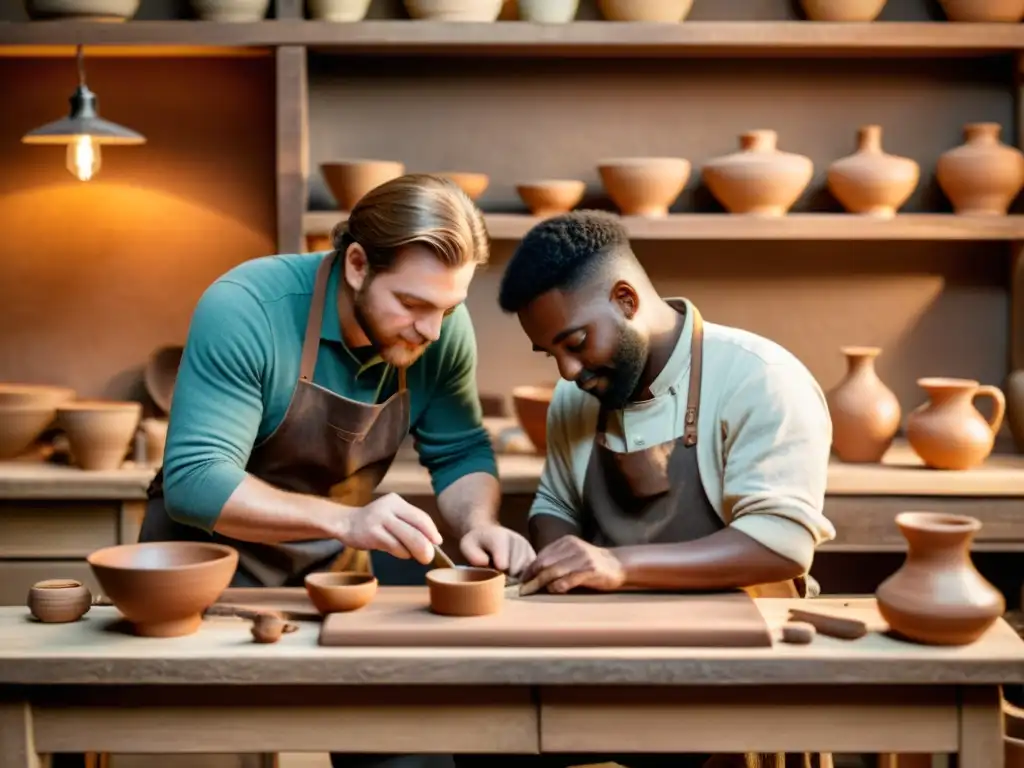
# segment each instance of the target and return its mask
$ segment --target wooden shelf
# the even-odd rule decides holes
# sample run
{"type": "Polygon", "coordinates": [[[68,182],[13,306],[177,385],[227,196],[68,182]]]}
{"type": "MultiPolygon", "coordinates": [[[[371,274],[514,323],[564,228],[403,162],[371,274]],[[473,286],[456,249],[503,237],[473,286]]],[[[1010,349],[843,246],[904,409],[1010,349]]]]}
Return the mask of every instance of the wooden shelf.
{"type": "MultiPolygon", "coordinates": [[[[911,240],[930,241],[953,240],[1024,240],[1024,214],[1003,217],[959,216],[948,214],[904,214],[888,220],[845,214],[792,214],[779,220],[723,214],[675,214],[663,219],[650,219],[638,217],[621,217],[634,240],[844,240],[911,240]]],[[[495,240],[517,240],[541,220],[528,215],[508,214],[487,214],[486,221],[491,238],[495,240]]],[[[344,214],[337,211],[306,212],[304,219],[305,234],[328,234],[336,223],[344,219],[344,214]]]]}
{"type": "Polygon", "coordinates": [[[99,24],[61,21],[0,24],[0,56],[63,55],[65,47],[82,44],[97,48],[90,55],[230,55],[233,48],[273,48],[279,46],[306,46],[315,51],[362,55],[395,54],[586,57],[847,56],[954,57],[1004,54],[1024,49],[1024,26],[1018,24],[931,22],[883,22],[834,24],[808,21],[709,21],[661,24],[597,21],[581,21],[565,25],[543,25],[524,22],[452,23],[399,20],[369,21],[347,24],[300,20],[272,20],[250,23],[221,23],[185,20],[99,24]]]}

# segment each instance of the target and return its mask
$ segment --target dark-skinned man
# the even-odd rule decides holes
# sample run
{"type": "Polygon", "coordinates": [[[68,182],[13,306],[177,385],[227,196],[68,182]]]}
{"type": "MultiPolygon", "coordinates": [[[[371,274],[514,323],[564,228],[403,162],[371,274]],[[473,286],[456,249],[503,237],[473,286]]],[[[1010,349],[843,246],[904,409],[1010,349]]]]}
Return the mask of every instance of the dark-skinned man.
{"type": "MultiPolygon", "coordinates": [[[[742,330],[705,322],[690,300],[662,298],[631,250],[626,231],[615,215],[583,210],[545,220],[527,233],[506,268],[498,298],[503,309],[516,314],[535,351],[552,357],[560,374],[547,419],[547,455],[539,489],[529,515],[531,541],[539,555],[520,577],[556,594],[579,588],[606,591],[634,588],[661,590],[704,590],[748,588],[758,594],[805,595],[815,548],[836,534],[822,512],[831,440],[831,423],[823,393],[809,371],[790,353],[770,340],[742,330]]],[[[539,757],[541,765],[565,765],[612,760],[628,766],[701,766],[712,756],[561,756],[539,757]]]]}

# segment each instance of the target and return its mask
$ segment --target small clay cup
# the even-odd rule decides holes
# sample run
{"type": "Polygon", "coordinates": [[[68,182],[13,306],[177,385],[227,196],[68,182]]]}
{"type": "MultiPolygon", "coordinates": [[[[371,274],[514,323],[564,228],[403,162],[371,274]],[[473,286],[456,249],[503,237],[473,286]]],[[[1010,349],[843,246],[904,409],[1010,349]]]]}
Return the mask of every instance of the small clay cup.
{"type": "Polygon", "coordinates": [[[373,574],[350,571],[322,572],[307,575],[304,581],[306,589],[313,604],[321,614],[326,615],[332,613],[352,611],[364,607],[375,597],[379,583],[373,574]]]}
{"type": "Polygon", "coordinates": [[[52,579],[38,582],[31,587],[28,594],[27,605],[32,615],[41,622],[50,623],[65,623],[77,621],[89,611],[92,603],[92,594],[81,582],[69,579],[52,579]]]}
{"type": "Polygon", "coordinates": [[[431,609],[438,614],[450,616],[479,616],[497,613],[501,610],[504,599],[504,592],[506,581],[504,573],[488,568],[441,568],[428,571],[426,576],[429,592],[431,609]]]}
{"type": "Polygon", "coordinates": [[[284,634],[296,631],[297,625],[286,622],[282,617],[272,614],[259,614],[254,618],[251,632],[255,642],[262,644],[276,643],[284,634]]]}

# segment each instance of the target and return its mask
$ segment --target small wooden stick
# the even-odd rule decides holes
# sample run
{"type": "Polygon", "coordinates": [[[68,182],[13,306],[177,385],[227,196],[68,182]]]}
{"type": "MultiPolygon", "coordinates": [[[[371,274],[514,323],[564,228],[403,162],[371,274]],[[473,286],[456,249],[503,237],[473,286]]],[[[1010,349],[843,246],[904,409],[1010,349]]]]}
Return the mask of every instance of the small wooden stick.
{"type": "Polygon", "coordinates": [[[539,579],[535,577],[535,578],[521,584],[519,590],[519,596],[528,596],[538,592],[540,588],[539,579]]]}
{"type": "Polygon", "coordinates": [[[863,621],[838,617],[797,609],[790,609],[789,616],[791,620],[808,623],[814,626],[819,633],[842,639],[857,639],[867,634],[867,627],[863,621]]]}

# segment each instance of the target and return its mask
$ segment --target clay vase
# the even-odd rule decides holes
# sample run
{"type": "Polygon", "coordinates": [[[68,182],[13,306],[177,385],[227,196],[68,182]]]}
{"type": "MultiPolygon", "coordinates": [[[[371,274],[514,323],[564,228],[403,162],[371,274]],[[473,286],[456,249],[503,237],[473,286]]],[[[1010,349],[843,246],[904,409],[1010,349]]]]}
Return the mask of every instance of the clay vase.
{"type": "Polygon", "coordinates": [[[813,164],[809,157],[777,150],[777,133],[773,130],[753,130],[741,134],[739,140],[740,151],[708,161],[702,171],[705,183],[716,199],[731,213],[773,217],[784,216],[808,186],[813,173],[813,164]]]}
{"type": "Polygon", "coordinates": [[[369,9],[371,0],[306,0],[310,19],[342,23],[358,22],[364,19],[369,9]]]}
{"type": "Polygon", "coordinates": [[[269,0],[191,0],[193,10],[200,19],[217,22],[255,22],[264,20],[267,16],[270,4],[269,0]]]}
{"type": "Polygon", "coordinates": [[[1005,612],[1005,600],[1002,594],[977,571],[970,557],[970,543],[982,524],[976,518],[958,515],[924,512],[905,512],[896,515],[896,523],[908,544],[907,558],[901,568],[878,587],[876,597],[879,611],[894,633],[913,642],[936,645],[967,645],[978,639],[1005,612]]]}
{"type": "Polygon", "coordinates": [[[877,125],[866,125],[859,128],[857,152],[834,162],[829,167],[827,176],[830,191],[848,212],[871,215],[882,218],[892,218],[913,192],[919,182],[919,166],[914,160],[885,153],[882,147],[882,128],[877,125]]]}
{"type": "Polygon", "coordinates": [[[516,186],[517,193],[529,209],[533,216],[543,218],[554,216],[571,211],[582,199],[586,190],[585,182],[578,180],[540,180],[532,182],[525,182],[516,186]]]}
{"type": "Polygon", "coordinates": [[[833,427],[833,451],[844,462],[879,462],[890,447],[900,424],[901,411],[899,403],[892,391],[881,381],[876,372],[874,362],[882,349],[875,347],[842,347],[841,352],[847,357],[847,372],[838,384],[827,393],[826,397],[833,427]]]}
{"type": "Polygon", "coordinates": [[[1020,22],[1024,16],[1024,0],[938,0],[948,20],[956,22],[992,22],[1015,23],[1020,22]]]}
{"type": "Polygon", "coordinates": [[[928,393],[929,401],[917,407],[908,417],[906,431],[907,440],[914,451],[928,467],[937,469],[964,470],[980,465],[992,452],[995,436],[1002,424],[1006,404],[1004,395],[999,388],[989,385],[981,385],[975,380],[947,378],[921,378],[917,383],[928,393]],[[981,395],[991,397],[993,401],[992,416],[987,421],[973,405],[973,400],[981,395]]]}
{"type": "Polygon", "coordinates": [[[605,159],[598,164],[598,171],[608,195],[624,216],[637,216],[649,218],[663,218],[668,215],[669,209],[683,190],[690,174],[691,163],[683,158],[641,157],[605,159]]]}
{"type": "Polygon", "coordinates": [[[1007,405],[1006,410],[1006,419],[1015,443],[1016,449],[1019,453],[1024,453],[1024,369],[1020,369],[1011,373],[1008,377],[1004,388],[1007,405]]]}
{"type": "Polygon", "coordinates": [[[963,128],[965,143],[943,153],[936,164],[936,178],[943,192],[951,202],[955,213],[963,215],[1006,215],[1010,205],[1024,185],[1024,154],[1019,149],[1007,145],[1000,140],[1001,126],[997,123],[970,123],[963,128]]]}
{"type": "Polygon", "coordinates": [[[77,400],[61,404],[57,409],[57,424],[66,433],[74,463],[83,470],[112,470],[120,468],[132,443],[141,420],[142,408],[139,402],[95,401],[77,400]]]}
{"type": "Polygon", "coordinates": [[[45,20],[66,19],[108,22],[123,22],[134,17],[140,7],[140,0],[25,0],[25,10],[31,20],[45,20]]]}
{"type": "Polygon", "coordinates": [[[693,0],[598,0],[598,7],[603,18],[610,21],[627,21],[677,23],[684,20],[692,8],[693,0]]]}
{"type": "Polygon", "coordinates": [[[878,17],[886,4],[887,0],[801,0],[801,5],[808,19],[816,21],[851,22],[855,21],[864,22],[872,21],[878,17]]]}

